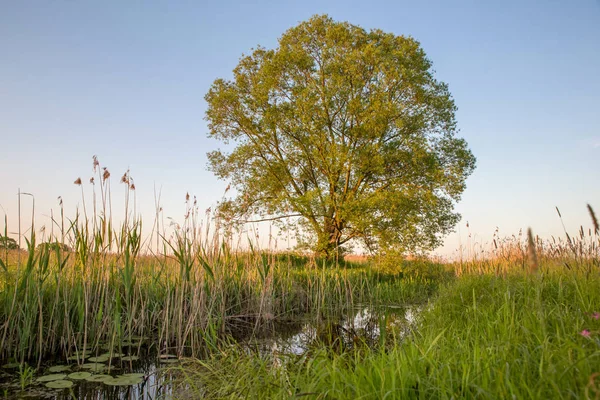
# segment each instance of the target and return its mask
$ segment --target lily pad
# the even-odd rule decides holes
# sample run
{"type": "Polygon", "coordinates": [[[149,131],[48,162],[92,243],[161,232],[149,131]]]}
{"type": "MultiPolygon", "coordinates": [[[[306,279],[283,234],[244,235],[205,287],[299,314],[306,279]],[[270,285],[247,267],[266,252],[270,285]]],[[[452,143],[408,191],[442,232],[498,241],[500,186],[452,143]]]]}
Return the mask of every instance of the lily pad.
{"type": "Polygon", "coordinates": [[[49,382],[44,385],[49,388],[60,389],[70,388],[73,386],[73,382],[65,380],[57,380],[49,382]]]}
{"type": "Polygon", "coordinates": [[[80,367],[83,369],[87,369],[93,372],[99,372],[103,371],[107,368],[106,365],[99,363],[85,363],[87,364],[82,364],[80,367]]]}
{"type": "Polygon", "coordinates": [[[89,356],[86,353],[85,358],[81,353],[78,355],[74,355],[67,358],[68,361],[82,361],[89,356]]]}
{"type": "Polygon", "coordinates": [[[143,373],[128,373],[120,375],[120,377],[135,378],[144,378],[145,376],[145,374],[143,373]]]}
{"type": "Polygon", "coordinates": [[[91,357],[87,360],[89,361],[98,363],[102,363],[108,361],[110,358],[110,356],[102,355],[95,357],[91,357]]]}
{"type": "Polygon", "coordinates": [[[129,377],[118,376],[111,379],[107,379],[102,382],[105,384],[111,386],[128,386],[135,385],[139,384],[143,382],[143,378],[129,377]]]}
{"type": "Polygon", "coordinates": [[[99,356],[105,356],[109,358],[111,357],[114,358],[118,358],[124,356],[125,356],[125,354],[117,352],[111,353],[108,352],[101,355],[99,356]]]}
{"type": "Polygon", "coordinates": [[[68,375],[64,374],[48,374],[50,375],[45,375],[37,378],[36,381],[39,382],[47,382],[59,380],[65,379],[64,378],[68,375]]]}
{"type": "Polygon", "coordinates": [[[130,356],[121,357],[121,360],[124,361],[135,361],[139,359],[139,357],[137,356],[132,355],[130,356]]]}
{"type": "Polygon", "coordinates": [[[110,375],[102,374],[98,375],[92,375],[89,377],[84,379],[87,381],[90,382],[103,382],[108,379],[112,379],[114,378],[110,375]]]}
{"type": "Polygon", "coordinates": [[[68,377],[69,379],[78,380],[86,379],[92,376],[92,374],[88,372],[76,372],[68,375],[68,377]]]}
{"type": "Polygon", "coordinates": [[[71,366],[67,365],[57,365],[49,368],[48,367],[48,371],[54,373],[63,372],[67,371],[71,369],[71,366]]]}
{"type": "Polygon", "coordinates": [[[15,369],[19,368],[21,364],[16,362],[14,363],[3,364],[2,368],[9,369],[15,369]]]}

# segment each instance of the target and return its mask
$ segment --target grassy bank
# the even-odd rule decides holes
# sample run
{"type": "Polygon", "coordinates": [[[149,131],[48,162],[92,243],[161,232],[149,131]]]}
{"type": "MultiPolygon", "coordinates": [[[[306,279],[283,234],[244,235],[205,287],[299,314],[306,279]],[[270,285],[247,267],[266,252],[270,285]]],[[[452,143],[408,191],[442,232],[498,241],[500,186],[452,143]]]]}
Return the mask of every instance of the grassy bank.
{"type": "MultiPolygon", "coordinates": [[[[29,238],[27,251],[1,252],[2,266],[0,284],[0,359],[38,363],[48,356],[66,357],[76,353],[95,353],[103,346],[118,346],[138,336],[150,336],[159,350],[186,355],[200,356],[216,347],[218,340],[233,329],[254,329],[275,320],[291,319],[307,313],[317,316],[340,314],[357,303],[398,303],[421,301],[427,298],[440,283],[430,275],[401,274],[402,268],[383,272],[369,264],[341,262],[333,264],[292,254],[276,254],[257,250],[235,251],[215,235],[209,240],[201,240],[181,230],[176,232],[173,240],[162,239],[163,253],[153,255],[141,255],[141,223],[136,221],[114,233],[111,245],[99,232],[91,233],[92,220],[82,222],[74,221],[69,232],[73,251],[64,251],[63,246],[37,245],[34,234],[29,238]]],[[[434,266],[434,273],[441,273],[441,267],[434,266]]]]}
{"type": "Polygon", "coordinates": [[[450,283],[439,293],[422,314],[412,336],[407,339],[396,338],[388,331],[388,345],[375,351],[364,349],[338,355],[326,347],[306,357],[285,357],[249,355],[233,348],[186,368],[187,382],[194,382],[199,394],[216,398],[293,398],[354,399],[413,398],[417,399],[484,398],[546,399],[551,398],[597,398],[598,380],[590,384],[600,369],[600,290],[600,280],[597,275],[590,277],[580,274],[555,272],[531,276],[515,273],[505,277],[489,275],[467,275],[450,283]]]}

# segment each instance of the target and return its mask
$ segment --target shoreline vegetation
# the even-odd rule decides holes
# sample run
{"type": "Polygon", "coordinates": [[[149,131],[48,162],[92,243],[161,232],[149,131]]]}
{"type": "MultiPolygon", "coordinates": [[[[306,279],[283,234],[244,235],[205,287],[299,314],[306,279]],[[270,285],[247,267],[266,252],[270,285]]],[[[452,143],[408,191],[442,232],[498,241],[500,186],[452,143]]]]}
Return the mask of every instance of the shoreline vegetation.
{"type": "MultiPolygon", "coordinates": [[[[190,202],[184,225],[175,227],[172,237],[153,234],[161,253],[143,254],[142,221],[131,216],[117,229],[110,218],[110,190],[108,170],[99,170],[99,200],[94,192],[94,209],[68,222],[61,208],[61,218],[53,221],[58,230],[40,245],[33,225],[24,250],[0,250],[0,360],[29,366],[28,374],[39,371],[49,357],[60,360],[126,349],[129,354],[141,353],[141,337],[149,338],[152,351],[184,358],[184,364],[167,369],[174,375],[172,397],[372,399],[391,398],[596,398],[600,395],[600,238],[597,220],[591,206],[592,228],[548,242],[529,234],[502,239],[495,235],[489,252],[445,264],[418,257],[409,260],[397,254],[363,260],[333,262],[287,252],[279,253],[254,249],[237,251],[220,228],[199,223],[198,212],[190,202]],[[255,352],[230,338],[251,335],[282,322],[306,318],[324,320],[339,317],[358,305],[380,307],[419,304],[423,305],[407,335],[386,324],[385,314],[379,321],[377,346],[357,344],[347,351],[340,351],[334,341],[323,340],[302,355],[255,352]]],[[[135,189],[128,173],[120,180],[129,186],[124,215],[132,216],[130,198],[135,189]]]]}

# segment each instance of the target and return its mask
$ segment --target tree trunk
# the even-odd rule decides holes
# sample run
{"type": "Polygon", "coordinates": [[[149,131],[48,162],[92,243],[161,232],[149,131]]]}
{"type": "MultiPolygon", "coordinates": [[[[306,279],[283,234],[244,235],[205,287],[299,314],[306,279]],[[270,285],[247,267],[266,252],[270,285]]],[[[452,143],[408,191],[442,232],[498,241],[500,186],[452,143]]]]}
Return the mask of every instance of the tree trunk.
{"type": "Polygon", "coordinates": [[[321,235],[319,235],[316,251],[316,255],[319,257],[323,257],[329,260],[333,260],[340,256],[341,228],[333,218],[324,217],[324,228],[321,235]]]}

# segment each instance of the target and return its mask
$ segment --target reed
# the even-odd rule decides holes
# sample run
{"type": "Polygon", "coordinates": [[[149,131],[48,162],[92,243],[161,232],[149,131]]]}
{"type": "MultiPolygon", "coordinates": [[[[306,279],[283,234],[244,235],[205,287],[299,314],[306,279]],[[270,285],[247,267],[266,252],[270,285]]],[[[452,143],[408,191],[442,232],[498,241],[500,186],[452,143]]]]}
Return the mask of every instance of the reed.
{"type": "MultiPolygon", "coordinates": [[[[356,347],[352,351],[338,352],[333,344],[323,343],[315,349],[300,356],[286,354],[250,352],[237,344],[201,360],[196,360],[177,370],[180,378],[175,392],[177,398],[193,397],[212,398],[255,398],[414,399],[478,398],[561,399],[597,398],[600,390],[600,282],[597,231],[580,229],[578,235],[544,241],[528,230],[526,239],[519,235],[503,240],[495,235],[492,249],[485,252],[472,252],[473,258],[445,265],[454,271],[456,278],[440,281],[427,306],[423,308],[409,335],[380,324],[380,345],[372,347],[356,347]]],[[[418,270],[428,271],[422,264],[418,270]]]]}
{"type": "MultiPolygon", "coordinates": [[[[426,297],[437,284],[432,278],[414,276],[408,277],[375,271],[367,265],[341,261],[335,265],[299,255],[260,250],[252,244],[245,249],[232,245],[230,235],[208,215],[202,217],[194,200],[186,195],[186,216],[182,224],[166,227],[157,220],[149,237],[143,237],[142,220],[132,212],[135,207],[133,179],[128,172],[121,178],[121,184],[126,185],[125,220],[118,226],[112,219],[110,172],[94,159],[94,169],[97,174],[91,193],[93,206],[69,221],[61,205],[60,216],[52,225],[57,229],[37,235],[35,226],[31,226],[26,249],[3,252],[0,285],[0,359],[36,360],[38,367],[47,356],[67,357],[75,354],[98,353],[102,346],[121,346],[139,336],[149,336],[161,352],[200,356],[216,348],[219,339],[236,329],[257,330],[277,319],[288,319],[308,313],[320,316],[343,312],[356,303],[400,301],[404,298],[426,297]]],[[[74,183],[82,187],[81,178],[74,183]]]]}

